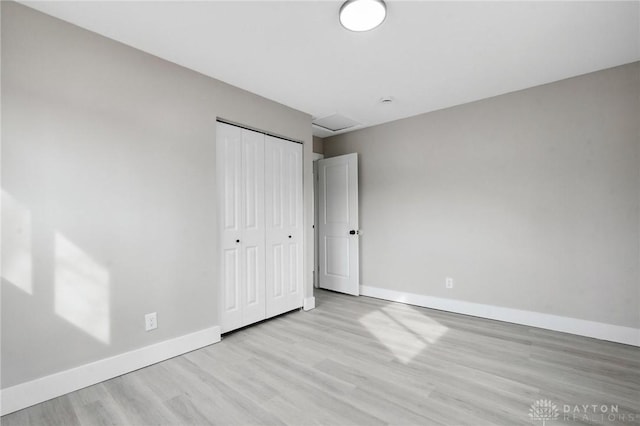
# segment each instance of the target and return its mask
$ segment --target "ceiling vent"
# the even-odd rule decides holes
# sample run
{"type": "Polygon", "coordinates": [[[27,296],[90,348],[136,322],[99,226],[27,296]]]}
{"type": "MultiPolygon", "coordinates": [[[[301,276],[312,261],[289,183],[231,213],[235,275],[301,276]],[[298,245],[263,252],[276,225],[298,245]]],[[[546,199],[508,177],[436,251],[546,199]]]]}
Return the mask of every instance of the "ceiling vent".
{"type": "Polygon", "coordinates": [[[334,114],[326,117],[313,120],[312,124],[314,125],[330,131],[335,132],[348,129],[362,124],[343,116],[339,114],[334,114]]]}

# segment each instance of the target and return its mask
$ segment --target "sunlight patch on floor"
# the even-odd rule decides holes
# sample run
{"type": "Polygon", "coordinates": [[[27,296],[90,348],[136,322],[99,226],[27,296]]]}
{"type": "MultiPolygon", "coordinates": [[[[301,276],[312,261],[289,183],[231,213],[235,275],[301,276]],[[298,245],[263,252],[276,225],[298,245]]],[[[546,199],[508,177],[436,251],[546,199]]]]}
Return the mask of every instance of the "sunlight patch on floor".
{"type": "Polygon", "coordinates": [[[107,270],[78,247],[58,232],[55,236],[55,313],[101,342],[108,344],[110,340],[110,303],[109,274],[107,270]]]}
{"type": "Polygon", "coordinates": [[[412,311],[411,315],[399,312],[391,307],[387,306],[382,309],[389,317],[394,319],[416,335],[430,344],[436,343],[440,338],[443,335],[448,331],[448,327],[443,325],[429,317],[421,313],[416,309],[409,306],[406,307],[412,311]]]}
{"type": "Polygon", "coordinates": [[[31,225],[31,212],[3,189],[1,197],[2,207],[2,278],[7,282],[30,295],[33,294],[32,281],[31,225]]]}
{"type": "Polygon", "coordinates": [[[402,363],[407,364],[430,345],[435,343],[448,331],[447,327],[407,306],[404,312],[398,310],[396,306],[388,306],[369,313],[360,318],[359,322],[402,363]]]}

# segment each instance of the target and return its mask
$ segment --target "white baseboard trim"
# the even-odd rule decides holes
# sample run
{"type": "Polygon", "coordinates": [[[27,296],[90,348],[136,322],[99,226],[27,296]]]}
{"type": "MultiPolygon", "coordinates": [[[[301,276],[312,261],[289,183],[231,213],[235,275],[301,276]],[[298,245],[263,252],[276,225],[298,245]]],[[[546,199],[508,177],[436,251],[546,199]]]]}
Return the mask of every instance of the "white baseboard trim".
{"type": "Polygon", "coordinates": [[[114,356],[17,385],[0,390],[1,405],[0,410],[1,416],[74,391],[130,372],[220,341],[220,326],[216,326],[178,337],[114,356]]]}
{"type": "Polygon", "coordinates": [[[315,297],[312,296],[312,297],[305,298],[303,301],[303,310],[307,311],[315,308],[315,297]]]}
{"type": "Polygon", "coordinates": [[[360,295],[367,296],[397,302],[451,312],[496,320],[562,332],[636,346],[640,346],[640,328],[635,328],[603,323],[536,312],[475,303],[451,299],[441,298],[367,286],[360,286],[360,295]]]}

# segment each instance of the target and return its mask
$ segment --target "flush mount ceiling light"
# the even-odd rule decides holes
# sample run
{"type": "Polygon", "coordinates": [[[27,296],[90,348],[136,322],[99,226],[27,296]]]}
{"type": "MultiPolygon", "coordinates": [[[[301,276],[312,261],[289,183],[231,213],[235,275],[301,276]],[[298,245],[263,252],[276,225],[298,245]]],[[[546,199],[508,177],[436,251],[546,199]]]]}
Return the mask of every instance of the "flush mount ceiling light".
{"type": "Polygon", "coordinates": [[[347,0],[342,6],[339,14],[341,23],[346,29],[358,32],[367,31],[377,27],[383,22],[386,16],[386,6],[383,0],[347,0]]]}

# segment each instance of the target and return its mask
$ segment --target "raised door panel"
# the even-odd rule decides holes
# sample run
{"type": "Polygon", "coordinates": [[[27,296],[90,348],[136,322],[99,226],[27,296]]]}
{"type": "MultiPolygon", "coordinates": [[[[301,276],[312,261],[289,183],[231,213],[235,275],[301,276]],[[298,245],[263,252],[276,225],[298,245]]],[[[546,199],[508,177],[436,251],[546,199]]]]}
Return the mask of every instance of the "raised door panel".
{"type": "Polygon", "coordinates": [[[223,249],[223,293],[222,298],[224,303],[223,308],[225,315],[238,318],[231,323],[241,323],[242,319],[241,290],[241,251],[239,247],[223,249]]]}

